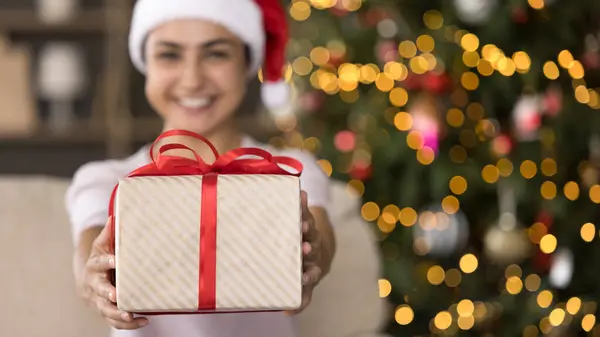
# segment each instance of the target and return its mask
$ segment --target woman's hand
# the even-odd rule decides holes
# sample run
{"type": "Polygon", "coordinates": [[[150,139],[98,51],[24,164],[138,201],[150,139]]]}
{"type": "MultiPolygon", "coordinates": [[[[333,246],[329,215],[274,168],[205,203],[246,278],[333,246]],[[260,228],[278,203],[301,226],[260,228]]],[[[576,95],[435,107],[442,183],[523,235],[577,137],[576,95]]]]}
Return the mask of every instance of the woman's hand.
{"type": "Polygon", "coordinates": [[[115,267],[115,257],[110,252],[110,229],[112,225],[112,220],[110,217],[106,225],[99,235],[94,241],[90,255],[84,267],[78,274],[76,278],[78,293],[86,302],[91,307],[97,310],[108,322],[113,327],[117,329],[128,329],[128,330],[140,328],[148,324],[147,318],[133,318],[133,314],[118,310],[115,304],[116,300],[116,289],[110,282],[110,273],[115,267]]]}
{"type": "Polygon", "coordinates": [[[303,268],[304,272],[302,276],[303,290],[301,307],[295,311],[285,312],[289,315],[294,315],[299,313],[305,309],[310,303],[314,289],[322,279],[323,275],[324,266],[322,266],[323,261],[322,254],[322,236],[315,223],[315,220],[308,207],[307,200],[307,192],[301,191],[302,215],[302,224],[303,238],[302,249],[304,258],[303,261],[303,268]]]}

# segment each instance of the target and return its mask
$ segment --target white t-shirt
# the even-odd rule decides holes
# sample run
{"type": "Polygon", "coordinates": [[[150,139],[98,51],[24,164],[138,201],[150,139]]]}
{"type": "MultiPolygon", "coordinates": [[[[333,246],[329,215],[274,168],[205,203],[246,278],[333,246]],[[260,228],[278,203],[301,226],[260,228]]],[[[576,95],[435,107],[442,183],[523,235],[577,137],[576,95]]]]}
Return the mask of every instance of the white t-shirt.
{"type": "MultiPolygon", "coordinates": [[[[281,313],[243,313],[239,314],[148,316],[150,325],[137,330],[112,330],[111,337],[296,337],[298,329],[295,318],[286,316],[281,313]]],[[[122,160],[111,160],[91,162],[78,169],[66,194],[66,206],[72,228],[73,242],[77,244],[82,231],[90,227],[103,226],[106,222],[108,214],[108,204],[112,190],[119,180],[135,169],[150,162],[147,145],[131,156],[122,160]]],[[[259,147],[267,150],[274,155],[292,157],[302,162],[304,169],[300,177],[302,189],[307,192],[309,206],[329,207],[329,180],[312,155],[298,150],[277,150],[257,142],[248,136],[244,136],[241,147],[259,147]]]]}

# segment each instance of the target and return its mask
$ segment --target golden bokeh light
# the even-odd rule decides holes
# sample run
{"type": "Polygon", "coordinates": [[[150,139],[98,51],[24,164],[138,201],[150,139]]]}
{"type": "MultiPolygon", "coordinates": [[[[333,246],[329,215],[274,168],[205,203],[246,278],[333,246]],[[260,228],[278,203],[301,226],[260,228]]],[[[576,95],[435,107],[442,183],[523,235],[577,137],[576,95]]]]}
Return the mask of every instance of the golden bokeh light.
{"type": "Polygon", "coordinates": [[[378,205],[376,203],[372,202],[367,202],[362,206],[361,210],[361,214],[363,218],[367,221],[373,221],[377,219],[379,217],[380,213],[380,209],[378,205]]]}
{"type": "Polygon", "coordinates": [[[446,270],[445,281],[446,285],[449,287],[458,287],[462,280],[462,275],[458,269],[453,269],[446,270]]]}
{"type": "Polygon", "coordinates": [[[479,54],[475,51],[465,51],[463,54],[462,59],[465,66],[472,68],[476,67],[479,63],[480,59],[479,54]]]}
{"type": "Polygon", "coordinates": [[[434,161],[435,157],[435,152],[429,147],[424,146],[419,149],[418,148],[416,155],[418,162],[422,164],[423,165],[428,165],[432,163],[434,161]]]}
{"type": "Polygon", "coordinates": [[[452,108],[447,111],[446,116],[447,123],[451,126],[457,128],[462,126],[464,122],[464,115],[461,110],[460,110],[456,108],[452,108]]]}
{"type": "Polygon", "coordinates": [[[451,195],[447,196],[443,199],[441,204],[443,209],[446,214],[454,214],[458,211],[460,207],[460,203],[458,199],[454,196],[451,195]]]}
{"type": "Polygon", "coordinates": [[[543,236],[547,234],[547,228],[544,224],[540,222],[536,222],[528,229],[528,233],[529,235],[530,241],[536,244],[539,244],[543,236]]]}
{"type": "Polygon", "coordinates": [[[427,281],[433,285],[439,285],[444,282],[445,274],[445,272],[443,268],[439,266],[435,265],[435,266],[430,267],[427,272],[427,281]]]}
{"type": "Polygon", "coordinates": [[[555,62],[551,61],[547,61],[544,65],[543,68],[543,72],[546,77],[551,80],[555,80],[559,78],[560,73],[559,69],[555,62]]]}
{"type": "Polygon", "coordinates": [[[579,187],[577,183],[573,181],[568,181],[563,188],[563,190],[565,197],[569,200],[573,201],[578,199],[580,192],[579,187]]]}
{"type": "Polygon", "coordinates": [[[484,59],[480,59],[477,65],[477,71],[483,76],[491,76],[494,72],[495,69],[489,61],[484,59]]]}
{"type": "Polygon", "coordinates": [[[538,328],[534,325],[530,325],[526,327],[523,332],[523,337],[538,337],[539,333],[539,332],[538,328]]]}
{"type": "Polygon", "coordinates": [[[515,276],[519,278],[522,277],[522,271],[521,267],[515,264],[511,264],[513,265],[509,265],[505,270],[505,276],[507,279],[511,277],[515,276]]]}
{"type": "Polygon", "coordinates": [[[585,75],[585,71],[583,65],[578,61],[573,61],[570,65],[568,71],[570,75],[573,79],[582,79],[585,75]]]}
{"type": "Polygon", "coordinates": [[[379,73],[375,82],[376,86],[379,90],[383,92],[387,92],[391,91],[394,87],[395,84],[393,79],[390,77],[385,73],[379,73]]]}
{"type": "Polygon", "coordinates": [[[594,240],[596,232],[596,229],[594,224],[588,222],[581,226],[580,233],[582,239],[586,242],[590,242],[594,240]]]}
{"type": "Polygon", "coordinates": [[[566,50],[562,50],[558,55],[558,62],[561,67],[565,69],[569,69],[574,60],[573,56],[570,51],[566,50]]]}
{"type": "Polygon", "coordinates": [[[427,35],[422,35],[417,38],[416,43],[417,48],[421,51],[421,52],[426,53],[433,51],[435,47],[435,42],[433,38],[431,36],[427,35]]]}
{"type": "Polygon", "coordinates": [[[293,3],[290,7],[289,11],[291,18],[297,21],[303,21],[309,18],[311,14],[311,7],[307,2],[299,1],[298,1],[293,3]]]}
{"type": "Polygon", "coordinates": [[[472,316],[459,316],[457,320],[457,326],[462,330],[469,330],[474,327],[475,322],[475,318],[472,316]]]}
{"type": "Polygon", "coordinates": [[[479,85],[479,79],[475,73],[471,72],[466,72],[462,74],[461,79],[461,83],[464,88],[468,90],[472,91],[477,89],[479,85]]]}
{"type": "Polygon", "coordinates": [[[563,322],[565,318],[565,312],[562,308],[557,308],[552,310],[548,317],[551,324],[556,327],[561,325],[563,322]]]}
{"type": "Polygon", "coordinates": [[[549,177],[554,176],[557,172],[557,165],[555,160],[551,158],[546,158],[542,160],[540,167],[542,174],[549,177]]]}
{"type": "Polygon", "coordinates": [[[534,177],[537,173],[537,167],[535,163],[533,161],[529,160],[525,160],[521,163],[520,168],[520,172],[523,177],[527,179],[530,179],[534,177]]]}
{"type": "Polygon", "coordinates": [[[395,320],[398,324],[403,325],[407,325],[411,323],[413,321],[414,317],[414,313],[411,307],[407,305],[401,305],[396,309],[395,314],[395,320]]]}
{"type": "Polygon", "coordinates": [[[423,16],[423,21],[425,25],[428,29],[435,30],[440,29],[443,25],[444,20],[442,15],[439,11],[435,10],[427,10],[423,16]]]}
{"type": "Polygon", "coordinates": [[[457,195],[462,195],[467,189],[467,182],[465,178],[461,176],[455,176],[450,180],[449,185],[449,187],[452,193],[456,194],[457,195]]]}
{"type": "Polygon", "coordinates": [[[597,204],[600,203],[600,185],[596,185],[598,184],[591,186],[589,190],[589,197],[592,202],[597,204]]]}
{"type": "Polygon", "coordinates": [[[413,121],[412,117],[409,113],[405,112],[399,112],[395,115],[394,120],[394,124],[397,129],[401,131],[406,131],[410,130],[411,127],[412,129],[413,121]]]}
{"type": "Polygon", "coordinates": [[[547,200],[551,200],[555,198],[557,194],[557,188],[555,183],[551,181],[547,181],[543,182],[540,188],[540,192],[542,197],[547,200]]]}
{"type": "Polygon", "coordinates": [[[566,306],[566,311],[571,315],[576,315],[579,311],[581,309],[582,303],[581,299],[577,297],[572,297],[567,301],[566,306]]]}
{"type": "Polygon", "coordinates": [[[548,254],[550,254],[554,252],[557,246],[557,240],[555,236],[551,234],[546,234],[540,241],[540,249],[543,253],[548,254]]]}
{"type": "Polygon", "coordinates": [[[436,315],[434,319],[434,323],[435,327],[441,330],[445,330],[449,328],[451,326],[452,322],[452,316],[449,312],[445,311],[442,311],[436,315]]]}
{"type": "Polygon", "coordinates": [[[352,195],[362,196],[365,192],[365,186],[363,182],[361,180],[357,179],[351,179],[347,184],[347,191],[352,195]]]}
{"type": "Polygon", "coordinates": [[[380,298],[384,298],[389,296],[392,290],[392,286],[390,282],[386,279],[381,279],[378,281],[379,293],[380,298]]]}
{"type": "Polygon", "coordinates": [[[412,208],[408,207],[402,209],[399,216],[399,220],[402,225],[408,227],[412,226],[416,223],[418,216],[417,212],[412,208]]]}
{"type": "Polygon", "coordinates": [[[310,53],[310,58],[314,64],[319,65],[317,66],[322,66],[328,63],[330,58],[330,54],[328,49],[324,47],[320,46],[312,49],[310,53]]]}
{"type": "Polygon", "coordinates": [[[327,176],[331,176],[333,169],[331,162],[327,161],[329,160],[318,160],[318,162],[317,162],[323,171],[324,172],[325,172],[327,176]]]}
{"type": "Polygon", "coordinates": [[[408,101],[408,92],[403,88],[401,88],[397,87],[390,91],[389,98],[389,99],[393,106],[400,107],[405,106],[408,101]]]}
{"type": "Polygon", "coordinates": [[[478,265],[478,261],[475,255],[469,253],[462,256],[459,262],[460,269],[465,273],[468,274],[472,273],[477,269],[478,265]]]}
{"type": "Polygon", "coordinates": [[[463,35],[460,41],[460,44],[463,49],[467,51],[476,51],[479,47],[479,38],[475,35],[471,33],[466,33],[468,34],[463,35]]]}
{"type": "Polygon", "coordinates": [[[399,44],[399,48],[398,51],[401,57],[408,59],[412,58],[416,55],[417,51],[417,47],[412,41],[406,40],[407,41],[403,41],[399,44]]]}
{"type": "Polygon", "coordinates": [[[550,291],[546,290],[542,290],[544,291],[539,292],[537,296],[536,301],[539,307],[542,308],[548,308],[552,303],[553,299],[553,295],[550,291]]]}
{"type": "Polygon", "coordinates": [[[486,165],[482,170],[482,177],[484,181],[491,184],[496,182],[499,178],[499,172],[498,168],[494,165],[486,165]]]}
{"type": "Polygon", "coordinates": [[[525,280],[525,287],[528,291],[533,292],[538,290],[541,285],[541,279],[538,275],[534,274],[530,274],[532,275],[527,276],[525,280]]]}
{"type": "Polygon", "coordinates": [[[460,301],[457,305],[456,309],[459,316],[469,316],[473,315],[475,308],[474,304],[471,300],[465,299],[460,301]]]}
{"type": "Polygon", "coordinates": [[[575,90],[574,94],[577,101],[583,104],[585,104],[589,103],[590,97],[589,91],[584,85],[580,85],[575,88],[575,90]]]}
{"type": "Polygon", "coordinates": [[[534,9],[540,10],[540,9],[544,8],[544,0],[528,0],[528,4],[534,9]]]}
{"type": "Polygon", "coordinates": [[[513,54],[512,59],[518,72],[523,73],[528,72],[531,66],[531,60],[529,56],[526,52],[522,51],[518,51],[513,54]]]}
{"type": "Polygon", "coordinates": [[[583,330],[587,332],[591,331],[595,324],[596,320],[595,315],[591,314],[587,314],[582,318],[581,322],[581,326],[583,330]]]}
{"type": "Polygon", "coordinates": [[[500,175],[504,177],[507,177],[511,175],[514,169],[514,167],[512,163],[509,159],[505,158],[500,158],[502,159],[499,159],[496,165],[500,175]]]}
{"type": "Polygon", "coordinates": [[[505,286],[508,293],[512,294],[513,295],[519,294],[522,290],[523,286],[523,282],[522,281],[519,277],[515,276],[510,276],[512,277],[507,278],[505,286]]]}

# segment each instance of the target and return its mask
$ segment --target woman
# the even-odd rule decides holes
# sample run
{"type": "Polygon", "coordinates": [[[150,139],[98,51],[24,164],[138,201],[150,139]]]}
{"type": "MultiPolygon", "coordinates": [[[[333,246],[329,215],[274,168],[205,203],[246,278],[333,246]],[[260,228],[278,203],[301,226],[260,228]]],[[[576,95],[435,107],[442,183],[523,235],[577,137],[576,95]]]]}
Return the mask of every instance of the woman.
{"type": "MultiPolygon", "coordinates": [[[[249,80],[263,67],[266,83],[266,97],[281,99],[284,93],[280,84],[276,83],[281,77],[287,33],[285,13],[277,0],[139,0],[134,10],[130,35],[130,53],[134,64],[146,77],[146,98],[164,121],[164,130],[185,129],[201,134],[210,140],[221,153],[237,147],[266,147],[238,130],[235,125],[235,112],[245,96],[249,80]],[[277,89],[275,94],[267,91],[277,89]]],[[[304,169],[301,179],[304,217],[309,220],[303,222],[304,286],[302,307],[297,312],[281,313],[259,313],[134,317],[131,313],[121,312],[115,306],[115,289],[108,280],[108,274],[114,267],[114,256],[110,255],[106,215],[111,190],[120,179],[136,168],[149,162],[148,148],[144,147],[127,159],[88,163],[79,169],[67,193],[67,207],[72,225],[75,245],[74,270],[79,295],[113,327],[112,336],[175,337],[235,337],[291,337],[297,335],[294,315],[309,305],[314,288],[329,270],[335,249],[335,242],[326,209],[329,196],[327,178],[322,172],[312,156],[298,151],[270,151],[277,155],[294,157],[303,163],[304,169]]],[[[197,148],[202,158],[211,158],[210,153],[197,148]]],[[[276,102],[266,99],[267,106],[276,102]]]]}

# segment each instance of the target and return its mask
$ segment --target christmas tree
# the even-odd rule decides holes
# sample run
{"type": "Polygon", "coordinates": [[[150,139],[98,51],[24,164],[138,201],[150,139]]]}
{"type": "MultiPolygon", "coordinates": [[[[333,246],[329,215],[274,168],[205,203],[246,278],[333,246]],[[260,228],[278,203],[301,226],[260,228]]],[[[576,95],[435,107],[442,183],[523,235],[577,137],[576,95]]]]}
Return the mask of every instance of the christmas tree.
{"type": "Polygon", "coordinates": [[[286,135],[272,141],[305,148],[316,153],[324,170],[335,179],[347,181],[349,191],[363,196],[362,217],[371,223],[381,241],[385,278],[380,281],[380,291],[393,305],[388,332],[396,336],[456,335],[461,336],[536,336],[540,334],[567,336],[595,330],[596,299],[600,294],[600,274],[593,269],[600,264],[600,250],[595,237],[599,218],[600,114],[600,2],[596,0],[428,0],[300,0],[288,2],[293,40],[290,44],[290,77],[299,94],[300,115],[281,115],[276,122],[286,135]]]}

